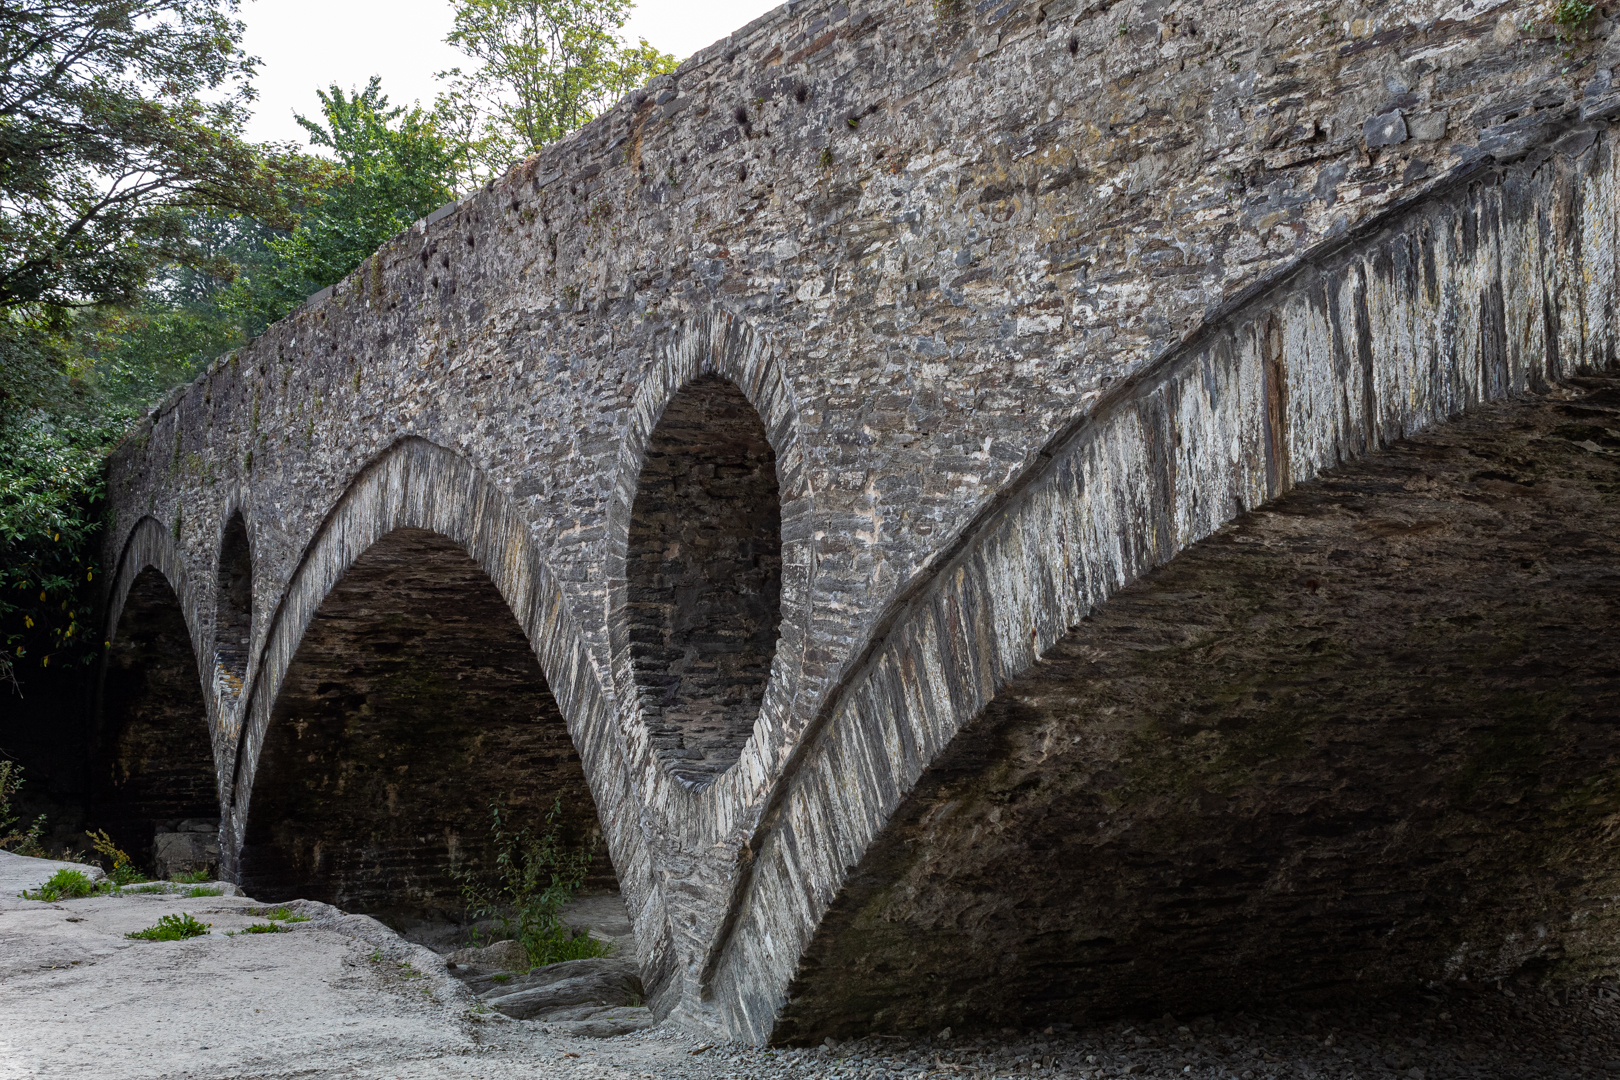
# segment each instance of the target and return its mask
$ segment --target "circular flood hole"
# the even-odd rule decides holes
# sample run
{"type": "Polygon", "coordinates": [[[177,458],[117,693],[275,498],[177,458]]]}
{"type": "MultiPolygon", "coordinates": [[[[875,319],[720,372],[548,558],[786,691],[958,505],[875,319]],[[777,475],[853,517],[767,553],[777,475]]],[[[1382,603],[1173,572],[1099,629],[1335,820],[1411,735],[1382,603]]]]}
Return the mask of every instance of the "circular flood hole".
{"type": "Polygon", "coordinates": [[[672,399],[651,436],[632,511],[628,546],[626,615],[630,663],[642,716],[662,764],[688,785],[704,787],[735,763],[751,734],[769,679],[780,624],[781,514],[775,455],[760,417],[736,385],[712,375],[691,382],[672,399]]]}

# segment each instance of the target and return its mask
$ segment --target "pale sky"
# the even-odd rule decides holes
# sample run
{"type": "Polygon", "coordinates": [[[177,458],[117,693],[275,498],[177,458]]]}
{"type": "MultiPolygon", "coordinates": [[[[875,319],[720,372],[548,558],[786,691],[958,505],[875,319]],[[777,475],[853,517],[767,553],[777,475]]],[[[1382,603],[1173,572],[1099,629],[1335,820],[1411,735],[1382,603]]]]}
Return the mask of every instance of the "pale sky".
{"type": "MultiPolygon", "coordinates": [[[[263,59],[255,84],[260,94],[247,135],[255,141],[304,141],[304,132],[293,119],[294,110],[311,116],[319,112],[315,91],[335,82],[346,90],[361,87],[376,73],[392,105],[431,104],[438,86],[432,74],[467,62],[467,57],[442,42],[451,25],[451,0],[244,0],[240,15],[247,26],[244,50],[263,59]]],[[[641,0],[625,30],[629,40],[644,36],[655,46],[683,59],[777,6],[782,0],[641,0]]]]}

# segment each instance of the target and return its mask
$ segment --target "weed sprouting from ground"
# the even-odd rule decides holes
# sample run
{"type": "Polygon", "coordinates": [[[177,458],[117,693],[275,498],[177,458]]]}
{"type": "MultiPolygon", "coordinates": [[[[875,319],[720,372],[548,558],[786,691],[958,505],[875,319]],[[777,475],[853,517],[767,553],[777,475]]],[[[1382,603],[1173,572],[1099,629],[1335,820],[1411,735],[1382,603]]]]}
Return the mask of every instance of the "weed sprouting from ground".
{"type": "Polygon", "coordinates": [[[298,923],[310,921],[310,916],[294,913],[284,906],[273,908],[266,908],[252,913],[257,916],[263,917],[273,922],[298,923]]]}
{"type": "Polygon", "coordinates": [[[275,923],[267,922],[252,924],[238,931],[229,932],[227,936],[234,936],[238,934],[266,934],[288,932],[286,927],[278,925],[275,923]]]}
{"type": "Polygon", "coordinates": [[[181,894],[187,898],[217,897],[223,895],[223,889],[219,886],[209,886],[197,885],[184,890],[181,894]]]}
{"type": "Polygon", "coordinates": [[[207,870],[199,870],[190,872],[181,872],[172,874],[170,880],[176,883],[190,885],[207,883],[212,880],[207,870]]]}
{"type": "Polygon", "coordinates": [[[121,886],[144,882],[148,879],[135,869],[129,855],[116,846],[105,830],[87,831],[86,835],[90,838],[94,849],[98,854],[111,861],[112,865],[108,870],[109,877],[114,885],[121,886]]]}
{"type": "Polygon", "coordinates": [[[560,911],[580,889],[594,856],[594,844],[568,848],[560,837],[561,800],[557,799],[544,821],[543,831],[512,827],[511,812],[502,799],[491,804],[491,838],[495,856],[495,872],[488,879],[456,868],[450,871],[460,884],[469,922],[492,917],[499,922],[499,937],[518,940],[524,947],[533,966],[605,955],[610,947],[585,935],[575,935],[561,920],[560,911]]]}
{"type": "Polygon", "coordinates": [[[166,915],[161,917],[156,925],[143,930],[125,934],[127,938],[152,941],[177,941],[208,934],[212,923],[206,924],[200,922],[187,913],[179,915],[166,915]]]}
{"type": "Polygon", "coordinates": [[[96,895],[104,890],[80,871],[63,868],[57,871],[37,889],[32,892],[25,891],[21,894],[22,898],[50,902],[65,899],[81,898],[96,895]]]}

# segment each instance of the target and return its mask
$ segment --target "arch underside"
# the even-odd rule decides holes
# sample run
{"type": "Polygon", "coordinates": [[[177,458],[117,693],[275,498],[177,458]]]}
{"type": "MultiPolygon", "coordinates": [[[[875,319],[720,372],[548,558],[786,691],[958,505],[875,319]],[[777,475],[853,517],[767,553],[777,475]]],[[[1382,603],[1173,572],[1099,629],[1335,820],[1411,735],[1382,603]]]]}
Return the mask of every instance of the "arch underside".
{"type": "Polygon", "coordinates": [[[259,899],[318,898],[352,910],[412,917],[460,917],[462,905],[453,871],[491,870],[491,803],[501,801],[515,826],[537,826],[554,804],[561,804],[561,834],[571,844],[596,844],[587,887],[617,888],[581,763],[555,699],[521,627],[483,569],[452,541],[426,529],[401,527],[368,548],[328,594],[304,634],[281,686],[260,753],[241,857],[242,884],[259,899]]]}
{"type": "Polygon", "coordinates": [[[1620,851],[1611,840],[1620,782],[1620,377],[1574,379],[1574,397],[1497,405],[1330,474],[1201,542],[1123,591],[1001,691],[926,772],[855,869],[803,958],[774,1037],[785,1042],[872,1030],[963,1028],[1097,1019],[1113,1014],[1205,1011],[1278,996],[1304,1002],[1455,978],[1487,979],[1530,965],[1566,978],[1612,975],[1620,925],[1608,901],[1620,888],[1620,851]]]}
{"type": "Polygon", "coordinates": [[[176,593],[160,571],[149,565],[136,574],[129,588],[108,650],[94,760],[91,811],[92,828],[101,828],[143,869],[160,873],[217,866],[220,810],[207,709],[190,634],[176,593]]]}

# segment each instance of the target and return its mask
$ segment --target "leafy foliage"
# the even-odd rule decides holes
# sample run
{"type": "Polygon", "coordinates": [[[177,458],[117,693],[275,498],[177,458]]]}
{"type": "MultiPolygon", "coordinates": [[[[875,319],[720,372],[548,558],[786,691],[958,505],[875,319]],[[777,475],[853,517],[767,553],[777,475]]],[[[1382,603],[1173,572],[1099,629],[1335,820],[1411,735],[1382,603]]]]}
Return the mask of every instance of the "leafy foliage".
{"type": "Polygon", "coordinates": [[[177,941],[208,934],[212,924],[205,924],[195,919],[187,912],[180,915],[166,915],[161,917],[156,925],[140,931],[126,933],[127,938],[152,941],[177,941]]]}
{"type": "Polygon", "coordinates": [[[495,873],[486,879],[464,870],[451,870],[460,884],[469,923],[493,917],[499,923],[501,938],[521,941],[533,966],[604,955],[609,947],[585,935],[575,936],[560,918],[561,909],[578,893],[594,855],[594,844],[578,847],[565,846],[560,835],[561,802],[559,798],[545,817],[543,832],[526,827],[513,830],[508,809],[500,799],[491,804],[491,838],[495,856],[495,873]]]}
{"type": "Polygon", "coordinates": [[[347,94],[336,84],[316,93],[322,105],[320,118],[295,117],[309,134],[312,145],[329,149],[337,162],[333,181],[302,209],[299,224],[288,234],[272,237],[264,243],[269,256],[263,267],[248,272],[224,300],[245,327],[253,332],[286,313],[312,293],[341,280],[384,243],[455,196],[455,176],[464,150],[442,131],[436,118],[419,107],[391,107],[375,76],[363,90],[347,94]]]}
{"type": "Polygon", "coordinates": [[[186,211],[227,208],[281,224],[292,223],[284,185],[303,179],[315,162],[296,154],[253,146],[242,138],[255,63],[238,48],[243,25],[232,18],[237,0],[10,0],[0,12],[0,307],[39,302],[62,306],[134,300],[153,269],[168,264],[217,267],[184,227],[186,211]]]}
{"type": "Polygon", "coordinates": [[[450,86],[435,106],[448,127],[464,139],[471,177],[498,175],[512,163],[588,122],[620,97],[654,76],[675,70],[677,59],[652,47],[644,38],[628,46],[617,36],[634,6],[633,0],[457,0],[454,27],[446,39],[480,64],[467,73],[458,68],[439,74],[450,86]]]}

